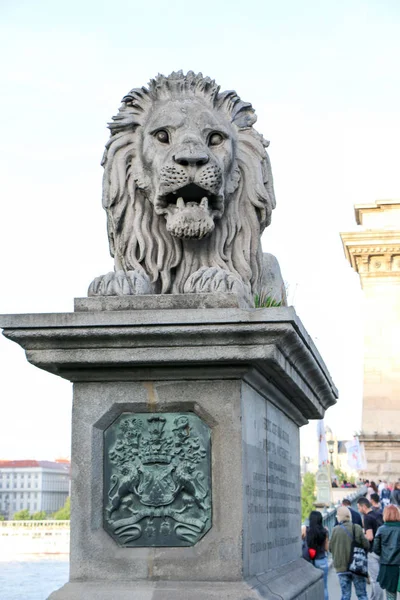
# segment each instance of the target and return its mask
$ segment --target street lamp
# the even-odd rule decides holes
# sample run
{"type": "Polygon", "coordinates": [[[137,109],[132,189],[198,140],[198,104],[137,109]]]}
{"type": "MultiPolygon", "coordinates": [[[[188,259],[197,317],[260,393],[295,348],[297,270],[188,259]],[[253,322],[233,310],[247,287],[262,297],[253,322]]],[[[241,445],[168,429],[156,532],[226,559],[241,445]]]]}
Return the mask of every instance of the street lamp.
{"type": "Polygon", "coordinates": [[[333,468],[333,459],[334,445],[334,441],[335,440],[331,439],[327,441],[329,454],[330,454],[330,464],[333,468]]]}
{"type": "Polygon", "coordinates": [[[310,457],[304,456],[303,459],[303,474],[306,474],[308,471],[308,466],[311,462],[312,459],[310,457]]]}

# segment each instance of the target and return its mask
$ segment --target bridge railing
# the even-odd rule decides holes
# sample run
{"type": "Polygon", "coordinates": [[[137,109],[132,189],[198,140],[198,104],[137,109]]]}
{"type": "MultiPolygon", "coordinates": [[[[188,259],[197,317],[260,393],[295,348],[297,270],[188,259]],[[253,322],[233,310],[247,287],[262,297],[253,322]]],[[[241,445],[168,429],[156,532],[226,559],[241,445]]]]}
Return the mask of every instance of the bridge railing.
{"type": "Polygon", "coordinates": [[[13,556],[17,560],[20,556],[45,554],[52,555],[67,555],[69,552],[70,536],[70,520],[42,520],[42,521],[30,520],[25,521],[17,520],[0,522],[0,561],[4,559],[11,560],[13,556]]]}
{"type": "Polygon", "coordinates": [[[53,529],[51,530],[69,529],[70,525],[70,520],[9,520],[7,521],[0,521],[0,535],[4,534],[7,531],[19,529],[19,530],[24,529],[28,530],[37,529],[53,529]]]}

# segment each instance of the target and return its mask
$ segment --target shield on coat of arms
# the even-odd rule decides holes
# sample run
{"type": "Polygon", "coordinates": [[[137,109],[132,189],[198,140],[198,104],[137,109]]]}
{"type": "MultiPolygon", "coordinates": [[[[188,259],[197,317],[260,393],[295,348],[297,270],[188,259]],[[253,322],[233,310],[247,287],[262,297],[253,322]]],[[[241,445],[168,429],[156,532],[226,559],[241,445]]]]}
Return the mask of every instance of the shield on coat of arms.
{"type": "Polygon", "coordinates": [[[174,465],[168,465],[152,464],[151,466],[141,465],[142,476],[141,481],[137,489],[137,494],[142,504],[155,507],[167,505],[174,501],[180,487],[176,485],[172,477],[172,472],[175,468],[174,465]]]}

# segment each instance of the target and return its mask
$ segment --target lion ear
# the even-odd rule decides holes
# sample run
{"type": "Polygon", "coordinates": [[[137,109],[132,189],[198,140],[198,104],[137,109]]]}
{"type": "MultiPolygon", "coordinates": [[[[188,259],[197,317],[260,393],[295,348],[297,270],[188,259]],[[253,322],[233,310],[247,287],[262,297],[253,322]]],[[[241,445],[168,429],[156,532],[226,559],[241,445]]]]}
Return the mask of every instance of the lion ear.
{"type": "Polygon", "coordinates": [[[225,110],[230,115],[232,123],[233,123],[240,129],[250,128],[258,120],[254,109],[250,103],[242,101],[235,91],[229,90],[230,91],[225,91],[219,94],[216,103],[218,108],[225,110]]]}

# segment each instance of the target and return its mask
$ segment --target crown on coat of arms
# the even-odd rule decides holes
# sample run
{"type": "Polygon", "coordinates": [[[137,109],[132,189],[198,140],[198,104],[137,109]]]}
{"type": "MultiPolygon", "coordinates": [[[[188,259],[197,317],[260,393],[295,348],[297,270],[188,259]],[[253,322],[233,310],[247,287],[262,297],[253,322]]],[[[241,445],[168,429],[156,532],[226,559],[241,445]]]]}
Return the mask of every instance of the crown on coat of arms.
{"type": "Polygon", "coordinates": [[[172,459],[172,455],[171,451],[173,446],[173,441],[171,438],[165,437],[164,428],[167,420],[163,417],[155,416],[147,419],[149,436],[141,440],[140,457],[143,464],[159,463],[164,464],[169,464],[172,459]]]}

